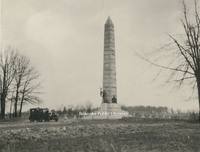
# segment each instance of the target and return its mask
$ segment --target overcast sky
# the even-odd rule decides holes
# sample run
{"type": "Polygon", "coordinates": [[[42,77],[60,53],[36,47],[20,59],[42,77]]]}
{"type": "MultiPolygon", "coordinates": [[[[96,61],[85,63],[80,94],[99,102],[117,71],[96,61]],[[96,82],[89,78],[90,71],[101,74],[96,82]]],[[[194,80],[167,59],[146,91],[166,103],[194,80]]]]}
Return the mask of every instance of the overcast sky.
{"type": "Polygon", "coordinates": [[[149,65],[135,55],[135,53],[145,52],[150,53],[164,44],[169,43],[169,39],[166,33],[175,34],[179,34],[183,32],[180,21],[182,9],[181,0],[1,0],[1,34],[3,48],[9,45],[20,50],[23,53],[30,57],[33,65],[40,71],[43,88],[43,93],[42,98],[45,102],[40,106],[57,109],[69,105],[83,105],[89,101],[95,106],[100,106],[102,100],[99,94],[100,87],[102,87],[103,65],[103,53],[104,25],[108,16],[110,16],[115,26],[116,69],[117,73],[117,89],[118,103],[133,106],[138,105],[165,106],[182,109],[197,109],[198,105],[197,99],[193,99],[189,101],[185,101],[188,95],[188,90],[184,88],[175,92],[169,87],[160,87],[161,83],[166,79],[159,77],[154,81],[152,81],[157,73],[158,69],[149,65]]]}

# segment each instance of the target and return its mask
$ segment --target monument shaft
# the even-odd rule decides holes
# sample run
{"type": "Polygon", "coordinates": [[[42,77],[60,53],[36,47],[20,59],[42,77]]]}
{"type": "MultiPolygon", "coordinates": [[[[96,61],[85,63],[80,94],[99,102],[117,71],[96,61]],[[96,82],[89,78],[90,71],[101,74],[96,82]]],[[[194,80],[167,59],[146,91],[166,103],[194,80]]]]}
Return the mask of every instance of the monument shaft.
{"type": "Polygon", "coordinates": [[[112,99],[114,95],[117,99],[117,93],[116,78],[116,74],[115,57],[115,47],[114,30],[114,26],[110,18],[109,16],[105,24],[104,31],[104,57],[103,74],[103,90],[105,90],[106,94],[106,102],[111,103],[112,103],[112,99]]]}

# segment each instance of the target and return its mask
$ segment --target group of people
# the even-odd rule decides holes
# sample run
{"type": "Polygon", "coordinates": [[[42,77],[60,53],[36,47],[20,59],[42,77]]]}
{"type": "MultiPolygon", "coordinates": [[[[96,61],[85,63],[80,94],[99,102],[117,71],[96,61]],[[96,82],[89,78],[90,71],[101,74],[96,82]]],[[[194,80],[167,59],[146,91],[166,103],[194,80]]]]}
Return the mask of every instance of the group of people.
{"type": "MultiPolygon", "coordinates": [[[[105,103],[108,103],[107,96],[107,94],[105,90],[102,91],[102,88],[100,91],[100,95],[103,99],[104,104],[105,103]]],[[[115,95],[113,95],[112,102],[113,103],[117,103],[117,99],[115,95]]]]}

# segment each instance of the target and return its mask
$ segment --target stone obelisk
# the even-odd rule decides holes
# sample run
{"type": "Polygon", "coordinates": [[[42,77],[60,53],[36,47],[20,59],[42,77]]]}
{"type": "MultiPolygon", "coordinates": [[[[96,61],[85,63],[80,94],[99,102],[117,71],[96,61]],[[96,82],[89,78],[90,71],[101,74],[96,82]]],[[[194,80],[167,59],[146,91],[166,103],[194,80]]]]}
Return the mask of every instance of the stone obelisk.
{"type": "Polygon", "coordinates": [[[107,103],[112,103],[112,99],[114,95],[117,99],[117,93],[116,78],[116,74],[115,57],[115,44],[114,29],[114,25],[110,17],[109,16],[105,24],[104,29],[104,57],[103,74],[103,89],[106,93],[106,97],[107,103]]]}
{"type": "Polygon", "coordinates": [[[103,100],[101,106],[101,111],[110,112],[117,112],[121,111],[121,109],[119,105],[117,103],[117,93],[116,74],[115,53],[115,44],[114,29],[114,25],[110,17],[108,17],[104,27],[104,56],[103,75],[103,91],[102,89],[103,96],[103,100]]]}

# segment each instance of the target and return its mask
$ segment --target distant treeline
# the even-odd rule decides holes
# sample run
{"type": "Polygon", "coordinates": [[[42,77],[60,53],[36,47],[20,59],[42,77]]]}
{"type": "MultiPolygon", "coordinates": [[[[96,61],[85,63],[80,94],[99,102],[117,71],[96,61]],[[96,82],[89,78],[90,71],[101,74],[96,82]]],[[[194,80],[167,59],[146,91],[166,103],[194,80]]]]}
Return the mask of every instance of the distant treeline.
{"type": "MultiPolygon", "coordinates": [[[[193,119],[193,120],[197,119],[197,114],[193,112],[195,111],[190,111],[184,112],[179,109],[175,110],[171,108],[166,107],[144,106],[129,106],[121,105],[122,110],[124,110],[134,117],[151,118],[158,118],[163,117],[161,118],[180,119],[193,119]]],[[[91,105],[93,104],[87,104],[84,106],[69,106],[65,107],[65,105],[62,109],[56,110],[56,114],[57,114],[60,116],[67,116],[67,118],[79,118],[79,112],[84,112],[88,113],[95,112],[100,110],[100,108],[95,108],[91,105]]],[[[29,111],[25,111],[27,112],[23,112],[22,115],[24,117],[28,117],[29,115],[29,111]]]]}
{"type": "MultiPolygon", "coordinates": [[[[125,105],[121,106],[122,110],[124,110],[128,112],[130,113],[128,114],[139,113],[146,113],[153,114],[158,113],[156,114],[166,113],[164,114],[169,113],[174,113],[173,109],[169,109],[168,107],[163,107],[147,106],[123,106],[125,105]]],[[[77,108],[70,108],[72,107],[68,108],[64,107],[64,108],[57,111],[58,114],[61,115],[65,114],[70,115],[75,114],[79,112],[88,112],[86,113],[94,112],[99,110],[99,108],[94,108],[91,106],[84,106],[80,107],[80,106],[77,108]]]]}
{"type": "Polygon", "coordinates": [[[166,107],[162,107],[148,106],[121,106],[122,110],[128,111],[130,113],[128,114],[137,113],[151,113],[149,114],[158,113],[169,113],[169,111],[173,111],[168,109],[170,108],[166,107]]]}
{"type": "MultiPolygon", "coordinates": [[[[179,109],[175,110],[171,108],[165,107],[145,106],[139,105],[141,106],[129,106],[121,105],[121,109],[126,111],[130,114],[138,114],[136,113],[145,114],[165,114],[176,115],[181,114],[181,115],[186,114],[190,114],[193,112],[191,111],[184,112],[179,109]]],[[[77,115],[80,112],[84,112],[88,113],[95,112],[99,110],[100,110],[100,108],[96,108],[91,105],[93,104],[87,104],[84,106],[69,106],[65,107],[64,105],[63,109],[56,110],[56,113],[60,116],[64,115],[71,116],[77,115]]],[[[23,115],[29,115],[29,111],[25,112],[23,112],[23,115]]]]}

